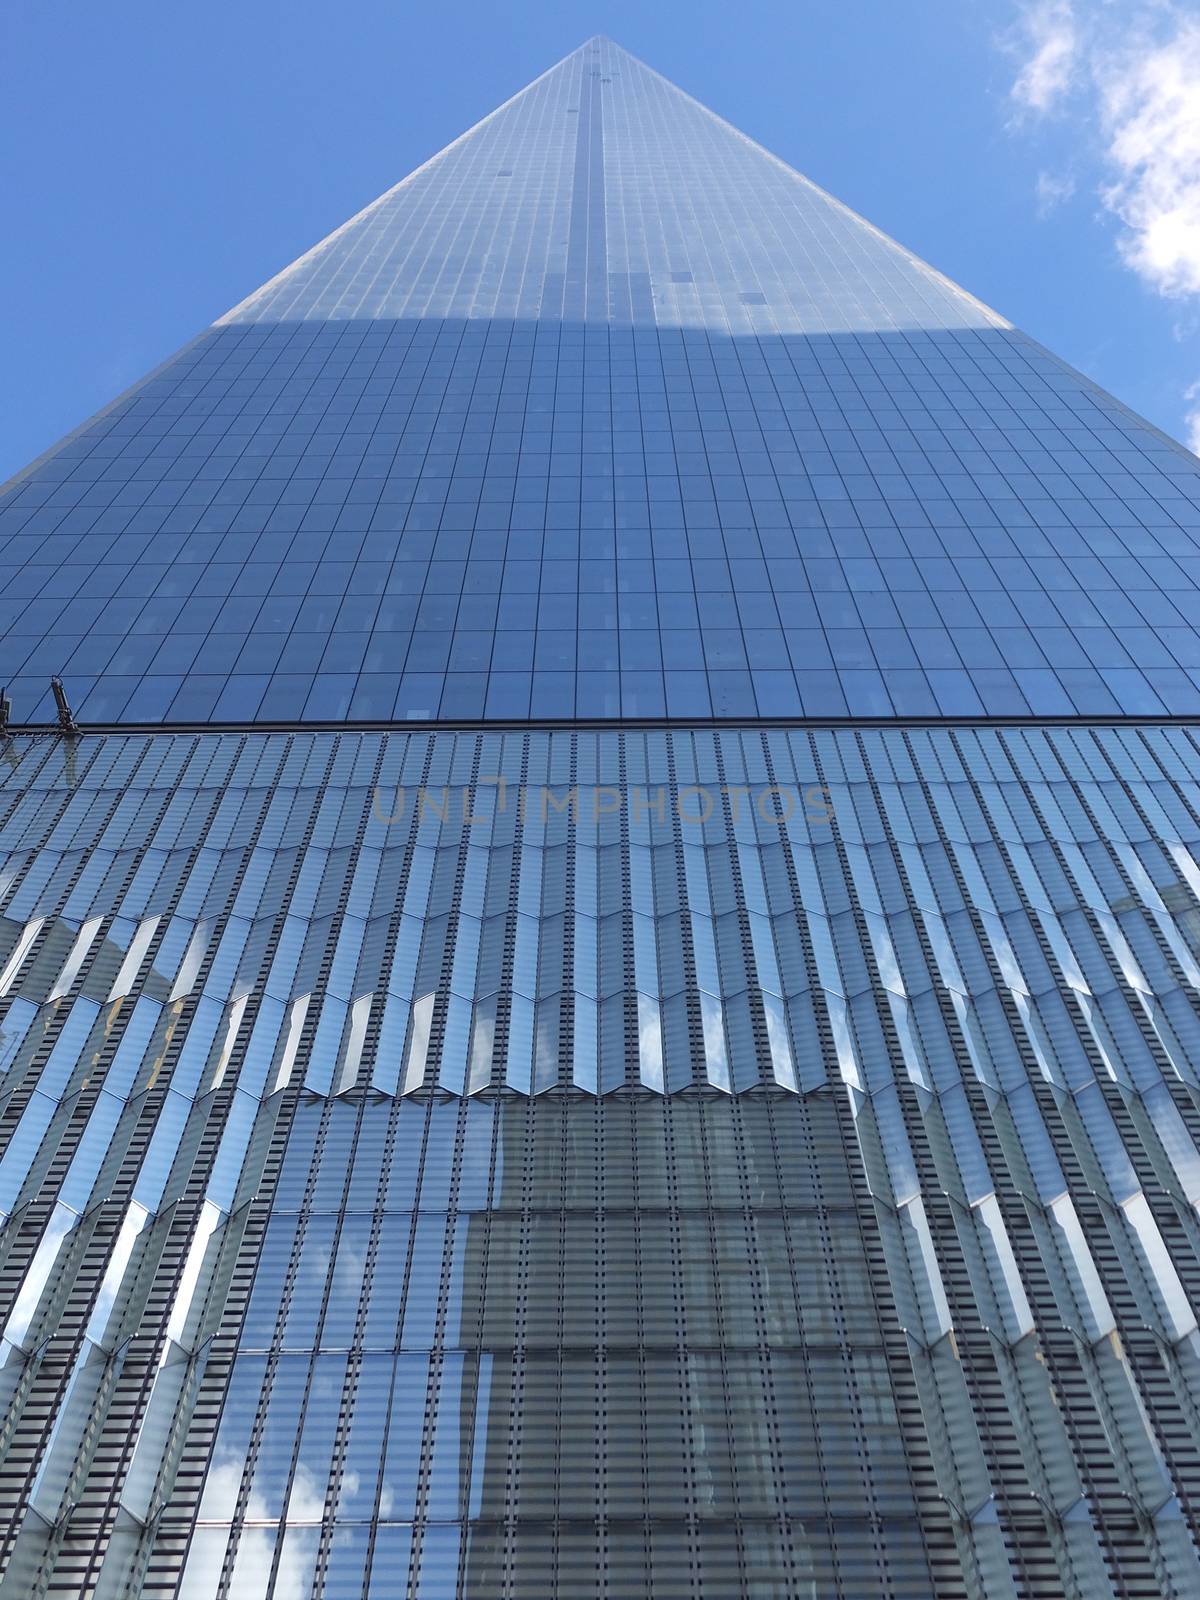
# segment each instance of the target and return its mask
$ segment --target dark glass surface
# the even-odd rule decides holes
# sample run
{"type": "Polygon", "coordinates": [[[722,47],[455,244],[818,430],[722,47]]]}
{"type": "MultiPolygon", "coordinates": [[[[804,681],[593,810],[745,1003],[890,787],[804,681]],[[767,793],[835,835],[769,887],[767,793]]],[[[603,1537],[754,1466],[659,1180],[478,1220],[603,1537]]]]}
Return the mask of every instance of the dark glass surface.
{"type": "Polygon", "coordinates": [[[616,47],[604,41],[575,53],[255,294],[11,487],[1,503],[0,671],[21,721],[50,718],[49,676],[63,674],[78,714],[93,722],[722,717],[1169,715],[1199,712],[1200,465],[998,317],[616,47]]]}

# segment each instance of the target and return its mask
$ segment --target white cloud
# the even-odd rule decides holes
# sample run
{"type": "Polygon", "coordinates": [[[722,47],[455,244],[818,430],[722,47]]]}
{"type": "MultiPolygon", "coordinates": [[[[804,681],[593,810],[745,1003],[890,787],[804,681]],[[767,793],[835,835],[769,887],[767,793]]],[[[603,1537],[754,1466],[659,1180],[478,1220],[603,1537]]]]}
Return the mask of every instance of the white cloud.
{"type": "Polygon", "coordinates": [[[1038,174],[1035,190],[1037,198],[1038,215],[1044,218],[1074,195],[1076,188],[1075,179],[1069,174],[1057,174],[1043,171],[1038,174]]]}
{"type": "MultiPolygon", "coordinates": [[[[1200,294],[1200,20],[1161,0],[1135,0],[1135,4],[1095,4],[1077,13],[1068,0],[1042,0],[1026,10],[1006,46],[1020,61],[1010,92],[1013,103],[1023,111],[1043,114],[1058,107],[1069,89],[1078,89],[1081,141],[1092,147],[1104,173],[1099,192],[1102,203],[1123,225],[1117,244],[1123,259],[1153,290],[1167,296],[1200,294]]],[[[1039,211],[1043,215],[1073,191],[1073,181],[1042,172],[1035,186],[1039,211]]]]}
{"type": "Polygon", "coordinates": [[[1037,0],[1023,10],[1015,35],[1010,38],[1009,48],[1023,60],[1012,87],[1012,97],[1021,109],[1038,113],[1046,113],[1069,91],[1075,77],[1080,44],[1080,36],[1071,0],[1037,0]]]}
{"type": "MultiPolygon", "coordinates": [[[[1023,119],[1061,109],[1068,94],[1080,117],[1080,143],[1100,166],[1099,199],[1119,224],[1117,247],[1122,261],[1154,292],[1177,301],[1200,295],[1200,22],[1174,0],[1110,0],[1073,7],[1070,0],[1037,0],[1025,9],[1004,47],[1019,60],[1009,95],[1023,119]]],[[[1063,181],[1043,171],[1036,184],[1038,214],[1044,216],[1072,192],[1061,187],[1063,181]]],[[[1186,397],[1193,405],[1185,421],[1192,449],[1200,448],[1199,384],[1186,397]]]]}
{"type": "Polygon", "coordinates": [[[1101,191],[1104,201],[1126,227],[1120,242],[1122,257],[1152,287],[1166,296],[1200,293],[1200,23],[1187,19],[1163,44],[1097,62],[1095,71],[1101,120],[1107,136],[1107,158],[1117,177],[1101,191]]]}
{"type": "Polygon", "coordinates": [[[1184,393],[1184,400],[1190,404],[1184,416],[1185,434],[1185,442],[1193,453],[1200,455],[1200,402],[1200,382],[1191,385],[1184,393]]]}

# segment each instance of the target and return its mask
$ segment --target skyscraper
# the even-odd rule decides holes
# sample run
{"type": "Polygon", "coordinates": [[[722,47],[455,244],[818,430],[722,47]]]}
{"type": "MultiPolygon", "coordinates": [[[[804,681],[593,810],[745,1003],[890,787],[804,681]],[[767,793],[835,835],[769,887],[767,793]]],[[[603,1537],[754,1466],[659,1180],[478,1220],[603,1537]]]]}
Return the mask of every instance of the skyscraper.
{"type": "Polygon", "coordinates": [[[0,675],[14,706],[0,774],[0,1595],[201,1600],[644,1600],[1194,1595],[1200,1591],[1200,1217],[1200,462],[1017,330],[610,42],[592,39],[270,282],[11,483],[1,497],[0,675]]]}

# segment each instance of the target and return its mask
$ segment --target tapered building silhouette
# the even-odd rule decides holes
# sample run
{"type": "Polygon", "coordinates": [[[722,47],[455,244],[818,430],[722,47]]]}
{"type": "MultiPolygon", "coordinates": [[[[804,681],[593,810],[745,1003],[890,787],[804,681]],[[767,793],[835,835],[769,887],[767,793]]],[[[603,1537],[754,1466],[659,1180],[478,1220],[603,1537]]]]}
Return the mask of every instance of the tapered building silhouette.
{"type": "Polygon", "coordinates": [[[271,281],[11,483],[1,495],[0,677],[13,704],[0,778],[0,1596],[178,1600],[669,1600],[1196,1596],[1200,1481],[1200,461],[614,44],[593,39],[271,281]]]}

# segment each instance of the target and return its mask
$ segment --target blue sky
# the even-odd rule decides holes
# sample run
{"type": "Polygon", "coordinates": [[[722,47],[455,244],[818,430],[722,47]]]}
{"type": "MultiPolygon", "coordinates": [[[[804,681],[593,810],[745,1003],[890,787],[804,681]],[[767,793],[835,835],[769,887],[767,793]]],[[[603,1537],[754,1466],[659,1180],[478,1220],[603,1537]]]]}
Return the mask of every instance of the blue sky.
{"type": "Polygon", "coordinates": [[[7,0],[0,21],[0,154],[6,225],[0,272],[5,380],[0,391],[0,478],[19,468],[306,248],[592,33],[605,32],[842,199],[1173,435],[1199,443],[1200,321],[1200,19],[1166,0],[808,0],[803,4],[687,0],[664,4],[519,0],[505,8],[462,0],[447,8],[367,0],[206,0],[204,6],[125,0],[117,7],[79,6],[64,0],[7,0]]]}

